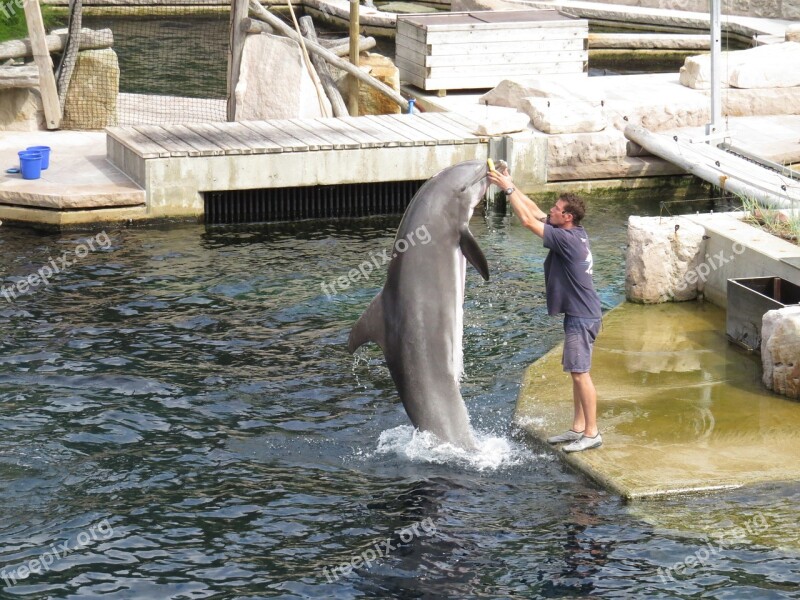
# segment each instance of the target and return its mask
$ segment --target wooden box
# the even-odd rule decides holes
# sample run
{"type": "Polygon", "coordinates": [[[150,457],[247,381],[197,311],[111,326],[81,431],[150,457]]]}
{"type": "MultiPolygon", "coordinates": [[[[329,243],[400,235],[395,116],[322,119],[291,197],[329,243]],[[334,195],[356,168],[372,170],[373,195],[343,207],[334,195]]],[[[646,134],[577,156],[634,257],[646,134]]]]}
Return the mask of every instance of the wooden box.
{"type": "Polygon", "coordinates": [[[492,88],[504,79],[549,74],[569,74],[586,72],[588,59],[588,24],[586,20],[563,15],[554,10],[521,10],[517,11],[490,11],[412,15],[397,15],[396,60],[401,80],[424,90],[450,90],[492,88]]]}

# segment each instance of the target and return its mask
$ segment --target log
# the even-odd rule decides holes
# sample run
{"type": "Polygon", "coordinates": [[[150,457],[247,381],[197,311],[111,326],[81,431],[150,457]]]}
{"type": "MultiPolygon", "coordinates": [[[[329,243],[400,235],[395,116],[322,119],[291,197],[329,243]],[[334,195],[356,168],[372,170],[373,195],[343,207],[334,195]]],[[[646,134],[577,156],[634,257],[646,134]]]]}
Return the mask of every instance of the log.
{"type": "MultiPolygon", "coordinates": [[[[404,112],[408,110],[408,101],[393,89],[365,73],[356,67],[332,53],[316,43],[308,42],[307,46],[310,52],[318,54],[328,62],[334,66],[349,73],[361,81],[377,90],[398,104],[404,112]]],[[[275,30],[295,41],[298,41],[299,35],[286,25],[277,17],[268,12],[257,0],[250,0],[250,9],[255,16],[271,25],[275,30]]]]}
{"type": "MultiPolygon", "coordinates": [[[[315,54],[312,58],[312,62],[321,81],[324,90],[331,103],[335,117],[339,117],[348,116],[348,110],[332,76],[328,65],[322,58],[315,54]]],[[[316,32],[312,18],[308,16],[305,16],[300,19],[300,26],[301,32],[310,42],[318,43],[316,32]]]]}
{"type": "MultiPolygon", "coordinates": [[[[359,28],[360,4],[359,0],[350,0],[349,27],[349,35],[350,39],[349,50],[349,61],[353,66],[358,67],[360,54],[359,49],[360,30],[359,28]]],[[[353,77],[347,78],[349,94],[348,101],[348,107],[352,116],[358,116],[359,112],[359,89],[358,80],[353,77]]]]}
{"type": "Polygon", "coordinates": [[[44,110],[46,125],[47,129],[58,129],[62,116],[55,80],[52,60],[45,41],[46,34],[40,7],[39,0],[27,0],[24,4],[24,10],[29,33],[34,61],[39,73],[39,88],[44,110]]]}
{"type": "Polygon", "coordinates": [[[227,73],[227,90],[226,117],[228,121],[236,121],[236,106],[235,89],[239,79],[242,55],[246,36],[244,20],[248,20],[248,0],[233,0],[231,4],[230,21],[230,37],[227,73]]]}
{"type": "MultiPolygon", "coordinates": [[[[80,39],[80,50],[108,48],[113,46],[113,33],[111,29],[94,30],[82,28],[80,39]]],[[[31,41],[26,37],[25,39],[8,41],[0,43],[0,61],[17,58],[23,58],[32,56],[31,41]]],[[[62,53],[67,36],[67,29],[55,30],[45,37],[45,42],[50,53],[62,53]]]]}
{"type": "Polygon", "coordinates": [[[76,64],[80,46],[80,36],[82,21],[82,0],[71,0],[69,24],[67,37],[65,41],[65,50],[56,74],[56,80],[59,102],[62,113],[64,108],[70,81],[76,64]]]}
{"type": "Polygon", "coordinates": [[[38,69],[34,66],[17,66],[13,67],[0,67],[0,89],[37,87],[39,83],[38,69]]]}
{"type": "MultiPolygon", "coordinates": [[[[362,36],[359,43],[359,52],[364,52],[373,48],[377,45],[375,38],[371,37],[364,37],[362,36]]],[[[330,48],[330,52],[337,56],[342,57],[349,55],[350,49],[350,44],[349,42],[330,48]]]]}

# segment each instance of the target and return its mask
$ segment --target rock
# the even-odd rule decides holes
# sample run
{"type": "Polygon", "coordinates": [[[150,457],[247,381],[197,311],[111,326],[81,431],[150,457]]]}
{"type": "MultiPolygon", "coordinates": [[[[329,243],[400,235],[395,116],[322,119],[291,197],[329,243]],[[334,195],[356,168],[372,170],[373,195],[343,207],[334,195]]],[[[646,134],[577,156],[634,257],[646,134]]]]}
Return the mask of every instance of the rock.
{"type": "Polygon", "coordinates": [[[728,88],[722,90],[722,102],[723,114],[730,116],[788,115],[800,114],[800,86],[796,87],[770,89],[768,93],[763,90],[755,89],[744,89],[728,88]]]}
{"type": "MultiPolygon", "coordinates": [[[[377,53],[361,52],[359,60],[359,66],[361,70],[390,87],[399,93],[400,87],[400,81],[399,70],[390,58],[377,53]]],[[[400,108],[395,102],[373,88],[360,81],[358,85],[359,93],[359,115],[376,115],[401,113],[400,108]]],[[[338,73],[337,86],[346,102],[349,95],[349,85],[350,77],[342,71],[337,70],[333,73],[338,73]]]]}
{"type": "Polygon", "coordinates": [[[785,40],[793,42],[800,42],[800,24],[794,24],[788,26],[785,31],[785,40]]]}
{"type": "Polygon", "coordinates": [[[607,128],[601,132],[565,134],[548,136],[548,170],[563,166],[569,166],[573,167],[607,161],[621,161],[626,158],[627,150],[627,140],[621,131],[611,128],[607,128]]]}
{"type": "Polygon", "coordinates": [[[647,304],[675,301],[685,301],[695,299],[701,291],[710,266],[702,261],[705,254],[704,228],[680,217],[661,218],[630,216],[628,222],[628,246],[626,254],[626,296],[629,301],[647,304]]]}
{"type": "Polygon", "coordinates": [[[589,81],[588,75],[564,75],[545,78],[507,79],[502,81],[493,89],[482,96],[478,102],[497,106],[511,107],[522,110],[526,98],[530,97],[551,98],[580,101],[595,106],[602,106],[605,96],[588,85],[589,81]]]}
{"type": "Polygon", "coordinates": [[[323,93],[321,99],[317,92],[318,78],[314,70],[312,78],[305,64],[299,44],[287,38],[263,33],[247,36],[244,46],[239,79],[235,91],[237,105],[236,120],[257,120],[291,118],[314,118],[332,115],[330,103],[323,93]],[[321,100],[324,109],[319,105],[321,100]]]}
{"type": "Polygon", "coordinates": [[[800,43],[794,42],[787,42],[753,49],[754,50],[770,49],[768,52],[761,52],[758,60],[748,60],[731,69],[727,81],[730,86],[743,89],[780,88],[800,86],[800,43]]]}
{"type": "Polygon", "coordinates": [[[517,10],[527,8],[524,4],[519,3],[512,0],[451,0],[451,12],[481,11],[486,10],[517,10]]]}
{"type": "Polygon", "coordinates": [[[11,131],[34,131],[46,129],[46,125],[41,98],[38,91],[28,88],[13,88],[0,91],[0,130],[11,131]]]}
{"type": "MultiPolygon", "coordinates": [[[[723,85],[732,85],[736,87],[792,87],[798,85],[798,72],[800,61],[800,45],[796,42],[783,42],[739,51],[723,52],[721,62],[724,66],[723,85]],[[766,77],[762,77],[758,74],[765,71],[770,74],[766,77]]],[[[710,89],[710,54],[688,57],[680,71],[680,84],[695,89],[710,89]]]]}
{"type": "Polygon", "coordinates": [[[470,132],[477,135],[496,136],[524,131],[528,128],[530,120],[527,115],[512,108],[493,106],[466,106],[460,107],[458,112],[476,124],[475,128],[470,132]]]}
{"type": "Polygon", "coordinates": [[[616,129],[624,130],[628,124],[640,125],[651,131],[659,131],[676,128],[701,126],[708,122],[710,115],[710,102],[706,96],[697,94],[691,97],[681,98],[681,102],[676,102],[673,97],[668,96],[662,97],[641,96],[629,101],[617,101],[609,102],[605,108],[606,117],[616,129]]]}
{"type": "Polygon", "coordinates": [[[117,124],[117,107],[120,71],[116,52],[108,47],[107,49],[79,51],[66,96],[61,125],[61,129],[100,129],[117,124]]]}
{"type": "Polygon", "coordinates": [[[380,11],[398,14],[428,13],[432,10],[430,7],[409,2],[396,1],[387,3],[380,6],[380,11]]]}
{"type": "Polygon", "coordinates": [[[607,122],[602,109],[585,102],[565,100],[558,98],[544,98],[528,97],[523,100],[522,110],[529,116],[535,128],[545,133],[552,134],[587,132],[597,132],[603,130],[606,126],[607,122]]]}
{"type": "Polygon", "coordinates": [[[763,372],[763,382],[770,389],[777,393],[796,399],[800,396],[800,306],[790,306],[782,309],[767,311],[762,318],[761,345],[761,353],[763,372]]]}

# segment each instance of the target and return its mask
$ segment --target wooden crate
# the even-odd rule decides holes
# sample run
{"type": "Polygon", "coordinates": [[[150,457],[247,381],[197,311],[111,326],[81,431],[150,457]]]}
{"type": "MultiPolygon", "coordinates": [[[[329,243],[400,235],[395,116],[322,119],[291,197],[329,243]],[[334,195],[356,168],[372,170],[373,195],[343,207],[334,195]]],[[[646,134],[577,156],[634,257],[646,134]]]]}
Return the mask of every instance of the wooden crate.
{"type": "Polygon", "coordinates": [[[396,38],[396,63],[400,71],[401,80],[425,90],[450,90],[492,88],[505,78],[553,74],[581,73],[587,71],[588,55],[588,24],[586,20],[563,15],[554,10],[521,10],[423,14],[398,16],[396,38]]]}

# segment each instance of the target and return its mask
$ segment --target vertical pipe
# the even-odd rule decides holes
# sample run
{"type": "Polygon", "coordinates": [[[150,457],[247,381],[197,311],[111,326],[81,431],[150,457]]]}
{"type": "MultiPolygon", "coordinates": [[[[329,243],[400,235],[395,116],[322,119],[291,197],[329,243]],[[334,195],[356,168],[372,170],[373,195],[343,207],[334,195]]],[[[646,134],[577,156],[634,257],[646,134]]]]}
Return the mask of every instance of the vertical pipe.
{"type": "MultiPolygon", "coordinates": [[[[359,67],[359,38],[360,34],[359,13],[359,0],[350,0],[349,28],[350,44],[349,60],[354,66],[359,67]]],[[[349,87],[348,108],[351,116],[358,116],[359,111],[358,92],[358,81],[354,76],[349,76],[349,87]]]]}
{"type": "Polygon", "coordinates": [[[711,121],[706,127],[706,134],[711,135],[717,133],[722,121],[721,116],[721,71],[720,67],[721,57],[721,0],[710,0],[711,8],[711,23],[710,36],[711,50],[711,121]]]}

